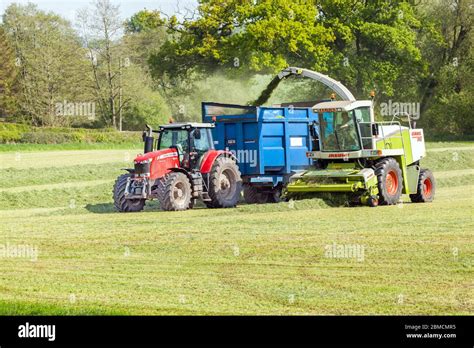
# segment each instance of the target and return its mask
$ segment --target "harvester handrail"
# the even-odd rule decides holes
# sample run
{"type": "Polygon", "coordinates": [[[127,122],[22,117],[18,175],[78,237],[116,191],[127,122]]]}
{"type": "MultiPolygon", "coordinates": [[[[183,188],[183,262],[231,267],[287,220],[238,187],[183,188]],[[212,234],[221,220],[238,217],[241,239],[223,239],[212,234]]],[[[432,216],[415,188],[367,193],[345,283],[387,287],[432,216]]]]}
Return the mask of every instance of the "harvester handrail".
{"type": "Polygon", "coordinates": [[[395,112],[392,118],[391,122],[394,122],[395,118],[401,120],[401,117],[406,116],[408,120],[408,124],[410,129],[411,129],[411,121],[410,123],[411,118],[410,114],[407,112],[397,112],[396,114],[395,112]]]}

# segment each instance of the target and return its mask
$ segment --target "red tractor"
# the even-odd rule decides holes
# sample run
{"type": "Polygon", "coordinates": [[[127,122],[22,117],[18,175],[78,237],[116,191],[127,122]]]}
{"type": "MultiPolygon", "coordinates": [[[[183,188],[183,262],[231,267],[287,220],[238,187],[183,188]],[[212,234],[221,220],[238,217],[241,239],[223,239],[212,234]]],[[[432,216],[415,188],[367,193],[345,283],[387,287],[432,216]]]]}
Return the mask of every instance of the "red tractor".
{"type": "Polygon", "coordinates": [[[241,175],[234,155],[229,151],[215,150],[211,130],[215,125],[208,123],[172,123],[168,125],[160,126],[159,130],[153,130],[149,125],[143,135],[145,145],[143,155],[139,155],[134,159],[134,169],[125,169],[129,172],[118,177],[115,183],[113,192],[115,208],[121,212],[137,212],[143,210],[146,200],[156,199],[160,202],[161,210],[176,211],[185,210],[193,207],[197,199],[201,199],[209,208],[224,208],[236,206],[240,197],[242,182],[241,175]],[[158,133],[158,139],[153,138],[153,133],[158,133]]]}

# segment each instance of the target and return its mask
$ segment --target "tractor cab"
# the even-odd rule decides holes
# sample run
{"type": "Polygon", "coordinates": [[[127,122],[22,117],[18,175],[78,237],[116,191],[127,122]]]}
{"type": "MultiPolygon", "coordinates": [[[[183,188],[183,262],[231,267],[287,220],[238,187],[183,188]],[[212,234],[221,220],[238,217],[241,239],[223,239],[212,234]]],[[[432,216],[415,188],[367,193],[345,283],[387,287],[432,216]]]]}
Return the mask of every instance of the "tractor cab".
{"type": "Polygon", "coordinates": [[[213,140],[211,130],[214,126],[213,124],[205,123],[174,123],[166,125],[160,126],[159,131],[159,137],[157,141],[157,150],[162,150],[172,148],[176,149],[182,167],[190,170],[199,168],[205,154],[210,150],[214,150],[213,140]]]}

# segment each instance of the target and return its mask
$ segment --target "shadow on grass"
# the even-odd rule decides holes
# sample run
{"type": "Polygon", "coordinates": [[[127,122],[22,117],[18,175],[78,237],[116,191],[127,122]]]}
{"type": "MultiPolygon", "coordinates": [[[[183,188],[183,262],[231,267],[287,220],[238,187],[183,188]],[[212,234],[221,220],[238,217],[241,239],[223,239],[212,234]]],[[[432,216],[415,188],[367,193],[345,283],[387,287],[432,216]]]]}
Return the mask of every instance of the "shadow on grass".
{"type": "Polygon", "coordinates": [[[285,200],[286,202],[293,201],[302,201],[306,200],[319,201],[321,205],[325,205],[328,207],[346,207],[351,206],[351,199],[349,195],[342,193],[298,193],[294,194],[288,195],[285,200]]]}
{"type": "MultiPolygon", "coordinates": [[[[86,204],[85,209],[92,213],[99,214],[103,214],[118,213],[113,203],[100,203],[96,204],[86,204]]],[[[155,201],[147,201],[144,210],[145,212],[150,211],[160,211],[159,203],[155,201]]]]}
{"type": "Polygon", "coordinates": [[[85,207],[89,212],[97,214],[108,214],[112,213],[117,212],[115,208],[113,203],[102,203],[98,204],[87,204],[85,207]]]}

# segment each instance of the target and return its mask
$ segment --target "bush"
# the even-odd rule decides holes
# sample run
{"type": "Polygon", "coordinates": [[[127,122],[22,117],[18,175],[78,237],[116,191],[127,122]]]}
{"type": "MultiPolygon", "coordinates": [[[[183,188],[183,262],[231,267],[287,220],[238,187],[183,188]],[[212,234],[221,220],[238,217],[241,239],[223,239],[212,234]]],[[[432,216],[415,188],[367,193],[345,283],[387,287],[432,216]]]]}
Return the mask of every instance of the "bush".
{"type": "Polygon", "coordinates": [[[0,130],[0,143],[14,143],[19,142],[22,136],[21,132],[12,130],[0,130]]]}
{"type": "Polygon", "coordinates": [[[42,144],[56,144],[67,143],[72,142],[71,138],[68,134],[64,133],[60,133],[46,132],[39,131],[37,132],[31,132],[23,133],[22,137],[20,141],[21,143],[42,144]]]}
{"type": "Polygon", "coordinates": [[[29,131],[30,127],[26,125],[22,124],[7,123],[1,122],[0,123],[0,143],[13,143],[20,142],[23,133],[29,131]]]}

